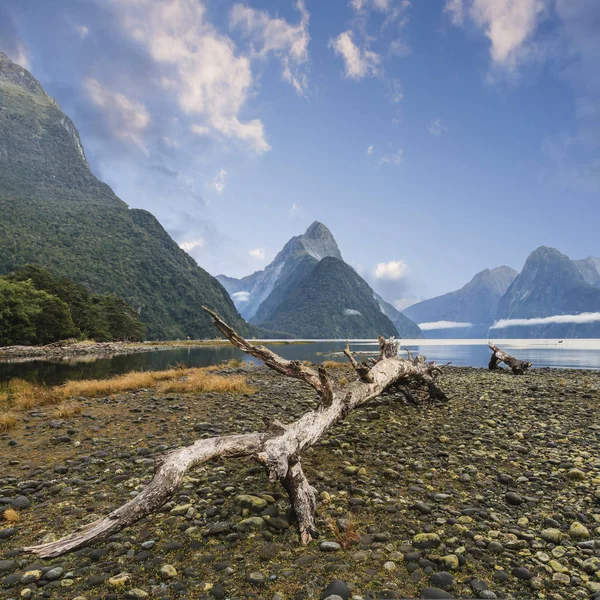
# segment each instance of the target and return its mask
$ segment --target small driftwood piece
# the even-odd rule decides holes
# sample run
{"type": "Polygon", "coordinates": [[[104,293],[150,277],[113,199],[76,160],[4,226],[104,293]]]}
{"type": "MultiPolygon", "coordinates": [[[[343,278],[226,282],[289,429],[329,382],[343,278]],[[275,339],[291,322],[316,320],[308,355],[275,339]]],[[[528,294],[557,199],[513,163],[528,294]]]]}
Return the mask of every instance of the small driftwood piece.
{"type": "Polygon", "coordinates": [[[287,491],[297,519],[301,541],[306,544],[319,535],[315,521],[316,491],[309,483],[303,471],[300,460],[303,451],[314,445],[328,429],[354,409],[370,401],[394,384],[405,386],[409,384],[423,386],[433,398],[445,400],[446,396],[436,383],[436,379],[441,373],[440,367],[420,357],[409,359],[398,358],[398,342],[380,338],[380,356],[372,366],[358,365],[348,350],[347,354],[360,378],[343,387],[330,379],[325,369],[321,367],[317,370],[298,361],[286,360],[265,347],[252,345],[224,322],[215,312],[203,307],[212,317],[215,325],[236,347],[264,362],[266,366],[284,375],[298,379],[313,387],[320,398],[319,406],[292,423],[283,424],[275,420],[266,419],[266,431],[202,439],[189,446],[168,452],[158,461],[153,479],[137,496],[105,517],[84,526],[59,540],[22,549],[43,558],[56,557],[104,540],[155,511],[168,501],[180,486],[188,470],[216,457],[236,457],[251,456],[264,465],[271,481],[279,481],[287,491]]]}
{"type": "Polygon", "coordinates": [[[532,366],[531,362],[522,361],[508,354],[498,347],[491,343],[488,343],[489,347],[492,351],[489,363],[489,370],[495,370],[499,368],[499,363],[504,362],[507,366],[511,368],[514,374],[523,374],[526,370],[532,366]]]}

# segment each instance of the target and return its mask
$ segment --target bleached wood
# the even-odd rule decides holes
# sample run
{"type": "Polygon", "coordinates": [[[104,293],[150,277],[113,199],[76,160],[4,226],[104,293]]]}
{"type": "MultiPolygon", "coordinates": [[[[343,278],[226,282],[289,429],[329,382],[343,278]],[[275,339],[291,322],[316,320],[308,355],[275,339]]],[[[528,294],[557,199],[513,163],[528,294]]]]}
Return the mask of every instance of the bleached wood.
{"type": "Polygon", "coordinates": [[[489,370],[493,370],[497,369],[500,362],[503,362],[512,369],[514,374],[523,374],[526,370],[532,366],[531,362],[522,361],[508,354],[497,346],[491,343],[487,343],[492,351],[492,355],[489,362],[489,370]]]}
{"type": "Polygon", "coordinates": [[[368,371],[368,381],[360,379],[342,387],[332,382],[322,367],[317,371],[299,362],[286,360],[264,347],[254,346],[241,337],[212,311],[204,308],[212,317],[217,328],[224,333],[235,346],[263,361],[267,366],[283,374],[303,380],[317,391],[322,400],[317,409],[308,412],[295,422],[283,424],[276,420],[265,419],[266,431],[198,440],[190,446],[172,451],[160,460],[152,481],[135,498],[103,518],[84,526],[58,541],[22,549],[43,558],[55,557],[103,540],[160,508],[179,488],[188,470],[215,457],[252,456],[265,465],[271,482],[280,481],[287,491],[297,518],[302,543],[307,544],[318,535],[315,519],[316,495],[303,472],[300,462],[302,452],[316,443],[332,425],[345,417],[350,411],[367,403],[395,383],[403,385],[414,381],[426,387],[433,398],[447,399],[434,380],[442,370],[432,362],[427,364],[422,356],[410,360],[397,358],[398,342],[380,338],[380,357],[368,371]]]}

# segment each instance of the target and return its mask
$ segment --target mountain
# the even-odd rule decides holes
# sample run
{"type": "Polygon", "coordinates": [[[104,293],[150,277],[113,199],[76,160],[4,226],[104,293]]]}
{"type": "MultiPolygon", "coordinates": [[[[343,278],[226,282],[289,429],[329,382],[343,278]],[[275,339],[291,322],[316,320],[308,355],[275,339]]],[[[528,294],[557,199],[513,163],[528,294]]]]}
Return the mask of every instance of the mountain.
{"type": "Polygon", "coordinates": [[[418,323],[434,323],[442,321],[466,324],[462,327],[434,328],[426,330],[426,337],[475,338],[486,337],[488,328],[492,325],[495,319],[499,301],[519,272],[507,266],[501,266],[493,269],[486,269],[476,274],[473,279],[459,290],[414,304],[403,311],[408,318],[418,323]]]}
{"type": "Polygon", "coordinates": [[[416,323],[412,321],[406,316],[392,305],[387,302],[378,294],[374,292],[374,297],[383,313],[393,322],[401,337],[412,339],[420,339],[424,337],[423,332],[416,323]]]}
{"type": "Polygon", "coordinates": [[[582,275],[586,283],[595,287],[600,287],[600,258],[590,257],[587,258],[573,261],[582,275]]]}
{"type": "Polygon", "coordinates": [[[388,330],[390,319],[397,330],[392,334],[410,338],[424,337],[418,326],[371,290],[371,302],[358,301],[362,307],[362,311],[353,308],[336,294],[330,298],[322,291],[331,289],[327,284],[318,294],[313,290],[317,285],[313,276],[324,277],[326,265],[347,286],[354,281],[361,291],[357,293],[349,287],[344,287],[343,292],[350,303],[355,295],[371,288],[354,270],[343,261],[341,253],[333,236],[328,228],[320,222],[314,221],[304,234],[292,238],[265,269],[241,279],[237,279],[221,275],[217,277],[231,295],[242,315],[255,325],[287,332],[299,337],[345,337],[343,330],[352,331],[355,337],[365,338],[380,335],[372,329],[371,324],[378,323],[388,330]],[[313,296],[317,294],[324,305],[319,313],[321,320],[313,322],[313,314],[308,312],[294,313],[300,307],[311,306],[311,301],[303,296],[307,291],[309,285],[313,296]],[[344,309],[361,311],[361,318],[348,319],[353,313],[342,314],[344,309]],[[329,260],[315,275],[315,269],[326,259],[336,259],[333,263],[329,260]],[[354,275],[339,275],[342,270],[350,270],[354,275]],[[325,314],[329,314],[334,322],[326,323],[325,314]],[[291,320],[287,325],[282,315],[291,320]],[[322,331],[311,325],[318,323],[322,331]],[[381,321],[382,316],[388,317],[381,321]]]}
{"type": "Polygon", "coordinates": [[[309,275],[299,283],[275,310],[268,321],[262,325],[268,329],[285,330],[300,338],[375,338],[380,335],[386,336],[397,336],[398,332],[389,318],[384,315],[374,297],[374,292],[355,270],[338,257],[326,257],[319,261],[309,275]]]}
{"type": "Polygon", "coordinates": [[[497,319],[527,319],[556,317],[553,323],[527,324],[491,329],[495,337],[530,337],[534,338],[575,337],[600,337],[600,321],[579,323],[567,318],[560,318],[561,315],[575,315],[591,312],[600,312],[600,289],[589,284],[582,273],[580,264],[553,248],[542,246],[530,254],[520,275],[514,280],[499,303],[497,319]]]}
{"type": "Polygon", "coordinates": [[[113,293],[126,301],[138,311],[151,339],[214,337],[216,333],[210,319],[200,308],[203,303],[212,307],[227,321],[242,332],[250,332],[222,285],[184,253],[150,212],[130,208],[113,193],[110,187],[97,179],[90,170],[76,127],[30,73],[0,54],[0,276],[30,263],[41,264],[57,277],[68,277],[100,294],[113,293]]]}
{"type": "Polygon", "coordinates": [[[241,279],[232,278],[218,274],[217,279],[221,282],[230,294],[242,316],[254,323],[263,323],[268,320],[276,307],[294,288],[296,284],[312,270],[320,260],[326,257],[334,257],[342,260],[341,253],[333,236],[327,227],[321,223],[315,221],[304,234],[291,238],[267,267],[241,279]]]}

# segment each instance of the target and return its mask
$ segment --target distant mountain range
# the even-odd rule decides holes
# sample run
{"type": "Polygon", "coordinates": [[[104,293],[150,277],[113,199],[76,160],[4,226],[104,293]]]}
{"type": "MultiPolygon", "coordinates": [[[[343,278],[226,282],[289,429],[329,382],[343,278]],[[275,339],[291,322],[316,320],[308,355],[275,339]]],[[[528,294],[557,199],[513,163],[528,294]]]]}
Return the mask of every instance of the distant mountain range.
{"type": "Polygon", "coordinates": [[[593,274],[593,270],[598,264],[598,259],[589,258],[582,261],[573,261],[556,249],[543,246],[534,251],[528,258],[522,271],[509,287],[506,293],[499,302],[497,316],[499,323],[491,331],[494,337],[554,338],[559,337],[600,337],[600,320],[582,321],[572,317],[586,313],[600,313],[600,289],[587,281],[599,281],[593,274]],[[541,319],[541,321],[529,323],[520,322],[529,319],[541,319]],[[516,320],[516,323],[502,323],[506,320],[516,320]]]}
{"type": "Polygon", "coordinates": [[[315,221],[304,234],[292,238],[266,268],[240,280],[222,275],[215,279],[183,251],[149,212],[130,208],[91,172],[76,127],[30,73],[14,63],[0,52],[0,276],[32,263],[46,267],[54,276],[70,278],[98,294],[115,294],[134,308],[147,328],[148,339],[198,338],[215,336],[215,328],[199,307],[206,303],[243,334],[270,337],[290,336],[312,338],[374,338],[381,334],[413,338],[423,337],[419,322],[428,337],[600,337],[600,258],[573,260],[553,248],[540,247],[529,256],[521,274],[506,266],[481,271],[460,290],[417,303],[400,312],[373,291],[366,281],[344,261],[333,235],[324,224],[315,221]]]}
{"type": "Polygon", "coordinates": [[[216,276],[229,292],[241,314],[252,323],[270,330],[286,331],[296,337],[307,338],[373,338],[379,335],[390,335],[420,339],[423,335],[416,325],[377,295],[355,270],[344,262],[334,237],[326,226],[315,221],[304,234],[292,238],[265,269],[238,280],[222,275],[216,276]]]}
{"type": "Polygon", "coordinates": [[[501,266],[493,269],[487,269],[475,275],[472,280],[459,290],[414,304],[403,311],[406,316],[416,322],[422,324],[426,337],[441,338],[486,338],[488,329],[495,321],[499,301],[505,293],[512,282],[517,277],[518,272],[507,266],[501,266]]]}
{"type": "Polygon", "coordinates": [[[101,294],[114,293],[136,309],[147,329],[148,339],[162,339],[215,337],[216,331],[209,318],[200,308],[203,303],[213,308],[228,322],[247,334],[256,331],[243,321],[223,286],[183,251],[149,212],[130,208],[91,173],[76,127],[30,73],[0,53],[0,276],[30,263],[42,265],[55,275],[70,278],[101,294]]]}
{"type": "Polygon", "coordinates": [[[508,267],[500,267],[480,272],[467,284],[459,290],[415,304],[404,310],[404,314],[418,323],[428,338],[535,338],[600,337],[600,259],[592,257],[580,260],[573,260],[553,248],[542,246],[530,254],[520,274],[508,267]]]}

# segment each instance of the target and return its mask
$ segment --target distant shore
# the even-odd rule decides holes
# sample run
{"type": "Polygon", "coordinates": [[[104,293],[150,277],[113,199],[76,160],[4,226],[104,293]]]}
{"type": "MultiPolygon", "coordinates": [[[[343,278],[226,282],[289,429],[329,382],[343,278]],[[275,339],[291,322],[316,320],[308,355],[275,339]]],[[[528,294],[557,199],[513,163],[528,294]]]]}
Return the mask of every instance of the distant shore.
{"type": "MultiPolygon", "coordinates": [[[[28,360],[39,359],[60,359],[81,356],[104,356],[109,357],[121,355],[189,347],[206,346],[230,346],[230,341],[219,338],[209,340],[180,340],[136,342],[112,342],[74,341],[58,342],[43,346],[12,346],[0,347],[0,361],[16,359],[28,360]]],[[[270,344],[284,344],[311,343],[306,341],[282,340],[259,340],[263,343],[266,342],[270,344]]]]}

